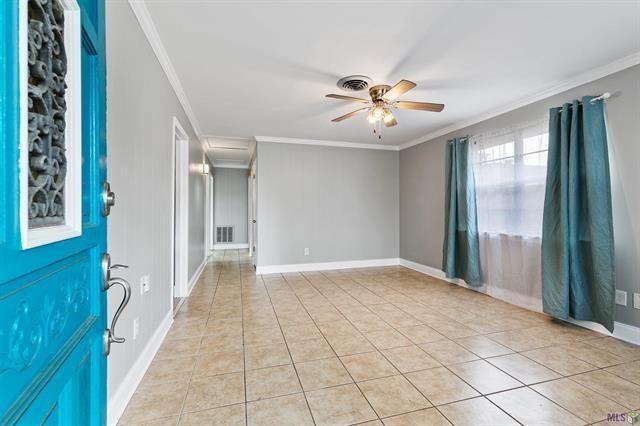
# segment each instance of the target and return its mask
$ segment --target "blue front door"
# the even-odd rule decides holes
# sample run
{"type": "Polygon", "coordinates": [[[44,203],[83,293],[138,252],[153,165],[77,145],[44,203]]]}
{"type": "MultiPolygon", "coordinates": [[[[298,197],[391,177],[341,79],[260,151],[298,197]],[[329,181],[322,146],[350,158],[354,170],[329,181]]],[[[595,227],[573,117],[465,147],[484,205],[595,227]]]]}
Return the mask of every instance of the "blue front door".
{"type": "Polygon", "coordinates": [[[102,424],[106,422],[106,360],[103,338],[106,326],[106,297],[102,282],[101,259],[106,249],[106,219],[103,215],[102,189],[106,176],[106,141],[104,0],[0,0],[0,424],[60,424],[71,425],[102,424]]]}

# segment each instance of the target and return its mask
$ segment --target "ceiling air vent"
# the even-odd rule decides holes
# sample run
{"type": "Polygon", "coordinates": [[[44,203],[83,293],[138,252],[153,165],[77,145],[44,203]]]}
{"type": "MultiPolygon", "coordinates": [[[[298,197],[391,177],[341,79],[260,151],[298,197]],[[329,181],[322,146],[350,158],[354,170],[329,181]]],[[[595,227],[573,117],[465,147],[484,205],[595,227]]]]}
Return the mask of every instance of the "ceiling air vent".
{"type": "Polygon", "coordinates": [[[337,86],[341,89],[345,91],[360,91],[368,89],[372,81],[369,77],[361,75],[351,75],[341,79],[337,82],[337,86]]]}

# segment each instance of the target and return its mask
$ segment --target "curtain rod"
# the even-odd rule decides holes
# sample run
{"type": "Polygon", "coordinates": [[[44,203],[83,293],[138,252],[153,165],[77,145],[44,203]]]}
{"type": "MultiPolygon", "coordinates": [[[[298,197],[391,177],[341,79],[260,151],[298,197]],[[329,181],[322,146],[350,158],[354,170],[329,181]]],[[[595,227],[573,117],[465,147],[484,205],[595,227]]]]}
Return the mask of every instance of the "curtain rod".
{"type": "MultiPolygon", "coordinates": [[[[605,92],[600,95],[591,99],[590,102],[592,104],[596,101],[602,100],[606,100],[612,97],[610,92],[605,92]]],[[[465,136],[459,138],[461,143],[462,143],[466,142],[472,138],[471,136],[465,136]]],[[[447,141],[447,143],[452,143],[453,139],[447,141]]],[[[558,113],[559,113],[563,110],[559,108],[558,113]]],[[[569,107],[572,107],[572,104],[569,104],[569,107]]],[[[583,103],[580,101],[578,101],[579,104],[583,103]]]]}
{"type": "MultiPolygon", "coordinates": [[[[604,93],[591,99],[589,103],[594,104],[594,102],[601,100],[606,100],[610,98],[611,97],[611,93],[610,92],[606,92],[604,93]]],[[[559,112],[563,111],[562,110],[560,106],[558,112],[559,112]]],[[[574,104],[569,104],[570,109],[573,105],[574,104]]],[[[580,104],[582,104],[581,100],[577,102],[580,104]]]]}

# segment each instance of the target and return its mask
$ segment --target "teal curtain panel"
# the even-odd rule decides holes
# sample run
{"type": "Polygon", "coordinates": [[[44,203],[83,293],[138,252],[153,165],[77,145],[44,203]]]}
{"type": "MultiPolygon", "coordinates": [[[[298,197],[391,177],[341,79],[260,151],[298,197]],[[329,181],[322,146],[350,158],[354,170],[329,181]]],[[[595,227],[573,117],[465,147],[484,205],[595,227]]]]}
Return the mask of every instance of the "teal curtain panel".
{"type": "Polygon", "coordinates": [[[544,312],[561,319],[571,318],[597,322],[613,332],[614,322],[614,299],[615,291],[614,246],[610,176],[604,108],[604,103],[601,99],[591,103],[592,97],[584,97],[581,102],[577,100],[550,110],[548,163],[543,221],[542,250],[542,288],[544,312]]]}
{"type": "Polygon", "coordinates": [[[445,233],[443,247],[443,260],[442,269],[448,278],[458,278],[462,279],[471,286],[482,286],[482,280],[480,264],[475,185],[468,138],[456,138],[446,144],[446,161],[445,170],[446,174],[445,211],[445,233]]]}

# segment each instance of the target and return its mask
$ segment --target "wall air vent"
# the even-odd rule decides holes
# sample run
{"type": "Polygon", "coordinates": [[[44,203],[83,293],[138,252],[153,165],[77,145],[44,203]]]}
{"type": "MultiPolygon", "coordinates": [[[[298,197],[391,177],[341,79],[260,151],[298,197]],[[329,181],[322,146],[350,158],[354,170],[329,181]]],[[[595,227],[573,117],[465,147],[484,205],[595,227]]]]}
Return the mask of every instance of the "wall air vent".
{"type": "Polygon", "coordinates": [[[216,243],[232,243],[234,240],[234,226],[217,226],[216,229],[216,243]]]}
{"type": "Polygon", "coordinates": [[[369,77],[361,75],[351,75],[341,79],[337,82],[337,86],[341,89],[345,91],[360,91],[368,89],[372,81],[369,77]]]}

